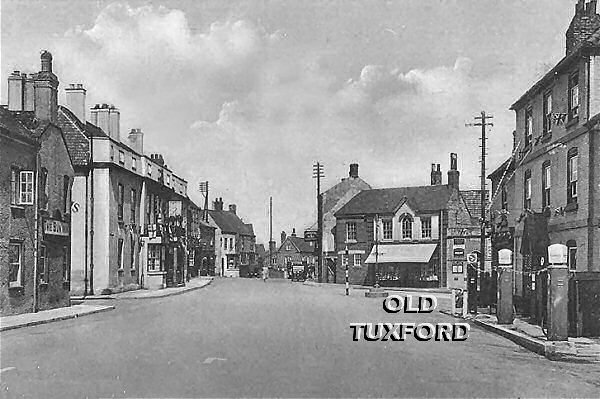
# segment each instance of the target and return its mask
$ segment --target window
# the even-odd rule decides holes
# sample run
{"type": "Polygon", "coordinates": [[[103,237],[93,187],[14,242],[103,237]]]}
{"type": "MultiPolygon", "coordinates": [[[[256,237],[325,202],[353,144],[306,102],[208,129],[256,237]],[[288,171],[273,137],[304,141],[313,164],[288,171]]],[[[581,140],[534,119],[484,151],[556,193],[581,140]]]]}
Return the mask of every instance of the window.
{"type": "Polygon", "coordinates": [[[422,238],[431,238],[432,236],[432,231],[431,218],[429,217],[423,217],[425,218],[421,218],[421,234],[422,238]]]}
{"type": "Polygon", "coordinates": [[[67,246],[63,246],[62,251],[62,274],[63,282],[67,282],[70,281],[70,275],[68,258],[69,254],[67,246]]]}
{"type": "Polygon", "coordinates": [[[461,261],[454,261],[452,264],[452,273],[458,274],[462,274],[463,272],[463,262],[461,261]]]}
{"type": "Polygon", "coordinates": [[[542,208],[544,209],[548,206],[550,206],[550,199],[551,177],[551,166],[550,161],[545,161],[542,166],[542,208]]]}
{"type": "Polygon", "coordinates": [[[148,176],[151,176],[152,174],[152,165],[149,161],[147,165],[147,170],[148,176]]]}
{"type": "Polygon", "coordinates": [[[9,261],[9,287],[22,287],[22,263],[23,247],[22,243],[15,243],[11,242],[9,245],[8,257],[9,261]]]}
{"type": "Polygon", "coordinates": [[[578,117],[579,113],[578,114],[579,108],[579,97],[578,76],[578,72],[570,76],[569,83],[569,91],[568,102],[569,110],[568,115],[570,121],[578,117]]]}
{"type": "Polygon", "coordinates": [[[21,171],[19,174],[19,183],[20,188],[19,193],[19,203],[25,205],[33,205],[34,191],[34,171],[21,171]]]}
{"type": "Polygon", "coordinates": [[[169,186],[170,186],[171,180],[171,175],[168,175],[167,173],[166,181],[166,185],[169,186]]]}
{"type": "Polygon", "coordinates": [[[523,203],[524,209],[531,209],[531,170],[526,170],[524,176],[524,188],[523,195],[524,201],[523,203]]]}
{"type": "Polygon", "coordinates": [[[119,164],[124,165],[125,161],[125,155],[123,151],[119,151],[119,164]]]}
{"type": "Polygon", "coordinates": [[[385,240],[389,240],[393,239],[392,220],[383,220],[382,225],[383,225],[382,230],[383,228],[383,239],[385,240]]]}
{"type": "Polygon", "coordinates": [[[62,194],[63,202],[63,211],[65,214],[70,213],[70,209],[71,205],[70,200],[70,177],[66,175],[64,176],[63,177],[63,190],[62,194]]]}
{"type": "Polygon", "coordinates": [[[532,108],[527,108],[525,112],[525,147],[529,147],[532,143],[533,135],[533,117],[532,108]]]}
{"type": "Polygon", "coordinates": [[[19,171],[17,168],[13,167],[11,169],[11,183],[10,204],[13,205],[17,205],[19,201],[19,171]]]}
{"type": "Polygon", "coordinates": [[[113,161],[114,161],[114,146],[111,145],[110,148],[110,160],[113,161]]]}
{"type": "Polygon", "coordinates": [[[545,94],[543,100],[543,134],[545,135],[551,132],[552,128],[552,95],[551,91],[545,94]]]}
{"type": "Polygon", "coordinates": [[[501,187],[501,209],[506,210],[508,209],[508,202],[506,185],[504,183],[501,187]]]}
{"type": "Polygon", "coordinates": [[[291,250],[291,246],[288,242],[288,244],[286,244],[285,249],[286,251],[290,251],[291,250]]]}
{"type": "Polygon", "coordinates": [[[123,185],[119,183],[118,186],[118,219],[119,221],[123,221],[123,214],[124,194],[124,187],[123,185]]]}
{"type": "Polygon", "coordinates": [[[408,215],[401,220],[402,232],[402,239],[411,239],[412,237],[412,220],[408,215]]]}
{"type": "MultiPolygon", "coordinates": [[[[132,238],[130,241],[130,271],[132,272],[132,276],[134,274],[135,270],[135,241],[132,236],[132,238]]],[[[193,251],[191,251],[189,252],[193,254],[193,251]]]]}
{"type": "Polygon", "coordinates": [[[357,239],[357,229],[356,222],[347,222],[346,225],[346,231],[347,241],[356,241],[357,239]]]}
{"type": "Polygon", "coordinates": [[[136,206],[137,194],[135,189],[131,189],[130,206],[130,224],[136,224],[136,206]]]}
{"type": "Polygon", "coordinates": [[[133,157],[132,158],[132,170],[137,170],[137,158],[133,157]]]}
{"type": "Polygon", "coordinates": [[[40,189],[41,191],[38,200],[40,209],[47,210],[48,208],[48,172],[46,168],[42,168],[40,171],[40,189]]]}
{"type": "Polygon", "coordinates": [[[121,238],[118,239],[117,256],[119,270],[123,268],[123,252],[124,240],[121,238]]]}
{"type": "Polygon", "coordinates": [[[348,266],[349,256],[350,255],[344,254],[342,256],[342,266],[348,266]]]}
{"type": "Polygon", "coordinates": [[[158,244],[148,244],[148,272],[155,271],[162,271],[161,256],[161,246],[158,244]]]}
{"type": "Polygon", "coordinates": [[[571,148],[567,154],[567,203],[577,203],[577,199],[578,193],[577,189],[578,175],[578,152],[577,148],[571,148]]]}
{"type": "Polygon", "coordinates": [[[228,240],[226,237],[223,241],[224,247],[224,249],[228,249],[228,240]]]}
{"type": "Polygon", "coordinates": [[[230,238],[230,249],[232,249],[233,251],[234,247],[234,242],[233,238],[230,238]]]}
{"type": "Polygon", "coordinates": [[[568,251],[568,255],[567,259],[569,270],[576,270],[577,250],[577,246],[576,241],[572,240],[568,240],[566,244],[568,251]]]}
{"type": "Polygon", "coordinates": [[[39,273],[39,280],[40,284],[46,284],[49,282],[48,267],[47,250],[45,245],[40,245],[39,250],[39,263],[38,267],[39,273]]]}
{"type": "Polygon", "coordinates": [[[357,267],[361,266],[362,258],[361,254],[354,254],[353,257],[353,266],[357,267]]]}

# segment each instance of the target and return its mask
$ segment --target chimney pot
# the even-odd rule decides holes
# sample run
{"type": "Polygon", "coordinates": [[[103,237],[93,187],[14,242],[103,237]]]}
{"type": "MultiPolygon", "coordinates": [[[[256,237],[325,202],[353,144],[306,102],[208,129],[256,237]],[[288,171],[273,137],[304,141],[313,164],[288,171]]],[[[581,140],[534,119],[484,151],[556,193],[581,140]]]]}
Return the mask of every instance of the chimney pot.
{"type": "Polygon", "coordinates": [[[14,71],[8,78],[8,110],[13,111],[22,111],[24,107],[25,97],[25,77],[19,73],[21,71],[14,71]]]}
{"type": "Polygon", "coordinates": [[[66,100],[67,106],[73,113],[81,122],[85,123],[86,119],[85,114],[86,106],[85,108],[86,91],[81,84],[75,84],[71,83],[65,90],[66,100]]]}
{"type": "Polygon", "coordinates": [[[237,209],[236,204],[230,204],[229,207],[229,211],[233,213],[234,214],[236,214],[237,209]]]}
{"type": "Polygon", "coordinates": [[[359,164],[355,163],[351,163],[353,164],[350,164],[349,175],[349,177],[354,178],[358,178],[359,176],[358,172],[359,164]]]}
{"type": "Polygon", "coordinates": [[[450,169],[448,172],[448,186],[451,188],[458,190],[459,188],[459,177],[460,173],[457,169],[457,154],[455,153],[451,153],[450,156],[450,169]]]}
{"type": "Polygon", "coordinates": [[[49,52],[44,50],[41,55],[41,71],[34,75],[33,83],[34,105],[35,116],[40,120],[44,120],[56,123],[58,111],[58,88],[59,82],[57,78],[52,72],[52,56],[49,52]]]}

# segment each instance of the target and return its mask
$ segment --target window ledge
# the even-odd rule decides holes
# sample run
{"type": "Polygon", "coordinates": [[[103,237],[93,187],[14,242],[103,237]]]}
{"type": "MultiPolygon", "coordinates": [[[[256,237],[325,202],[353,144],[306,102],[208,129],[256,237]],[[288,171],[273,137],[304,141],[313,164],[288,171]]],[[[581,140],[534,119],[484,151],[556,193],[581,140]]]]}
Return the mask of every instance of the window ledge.
{"type": "Polygon", "coordinates": [[[21,210],[25,210],[25,206],[17,204],[11,204],[10,207],[12,209],[21,210]]]}
{"type": "Polygon", "coordinates": [[[21,285],[12,285],[14,286],[9,286],[9,295],[13,296],[20,295],[24,295],[24,287],[21,285]]]}
{"type": "Polygon", "coordinates": [[[578,204],[575,202],[574,202],[566,205],[564,209],[566,213],[567,212],[573,212],[577,211],[578,207],[578,204]]]}

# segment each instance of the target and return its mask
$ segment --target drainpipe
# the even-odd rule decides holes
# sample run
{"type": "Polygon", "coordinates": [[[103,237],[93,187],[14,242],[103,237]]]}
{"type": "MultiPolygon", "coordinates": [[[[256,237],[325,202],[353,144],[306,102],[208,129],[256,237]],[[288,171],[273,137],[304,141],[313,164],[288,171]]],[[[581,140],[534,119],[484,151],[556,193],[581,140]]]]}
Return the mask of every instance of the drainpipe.
{"type": "Polygon", "coordinates": [[[39,211],[38,207],[39,195],[39,155],[41,144],[38,143],[38,147],[36,149],[35,165],[34,192],[34,237],[35,235],[34,244],[34,259],[33,288],[33,313],[38,312],[38,259],[39,237],[39,211]]]}
{"type": "Polygon", "coordinates": [[[94,158],[93,145],[94,141],[92,136],[90,139],[90,259],[89,282],[89,295],[94,295],[93,275],[94,269],[94,205],[94,158]]]}
{"type": "MultiPolygon", "coordinates": [[[[85,209],[84,213],[85,221],[84,223],[85,227],[85,233],[84,242],[85,246],[84,255],[84,298],[88,293],[88,249],[89,241],[87,231],[88,233],[88,225],[89,209],[87,201],[89,193],[89,178],[86,178],[85,205],[85,209]]],[[[88,171],[88,177],[89,175],[89,169],[88,171]]]]}

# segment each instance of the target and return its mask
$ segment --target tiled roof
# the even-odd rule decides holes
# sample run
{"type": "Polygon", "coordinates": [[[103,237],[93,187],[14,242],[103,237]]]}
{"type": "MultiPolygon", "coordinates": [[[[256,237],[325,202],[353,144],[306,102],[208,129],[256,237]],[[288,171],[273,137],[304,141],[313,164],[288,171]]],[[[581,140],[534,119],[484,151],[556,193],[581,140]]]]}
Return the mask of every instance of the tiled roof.
{"type": "Polygon", "coordinates": [[[209,213],[217,225],[223,233],[239,234],[246,235],[255,235],[249,232],[247,225],[243,223],[241,219],[234,213],[229,211],[225,211],[209,210],[209,213]]]}
{"type": "Polygon", "coordinates": [[[341,199],[352,189],[359,190],[367,190],[371,189],[371,186],[359,177],[355,178],[348,177],[350,178],[345,178],[322,194],[323,198],[323,210],[324,214],[331,212],[341,199]]]}
{"type": "Polygon", "coordinates": [[[446,185],[433,185],[429,186],[422,186],[378,189],[366,190],[359,193],[338,211],[334,214],[337,217],[344,215],[385,214],[393,213],[406,201],[413,210],[422,212],[427,211],[438,211],[446,208],[449,198],[453,190],[446,185]]]}
{"type": "Polygon", "coordinates": [[[251,224],[245,224],[246,228],[246,234],[254,236],[253,225],[251,224]]]}
{"type": "Polygon", "coordinates": [[[24,125],[15,115],[12,111],[8,111],[5,107],[0,107],[0,127],[7,135],[15,137],[29,142],[34,144],[36,140],[31,131],[27,128],[24,125]]]}
{"type": "Polygon", "coordinates": [[[62,129],[69,155],[74,166],[86,166],[89,159],[89,141],[84,134],[86,126],[69,110],[67,108],[60,106],[58,114],[58,126],[62,129]]]}
{"type": "Polygon", "coordinates": [[[288,241],[292,243],[299,251],[299,252],[306,253],[313,253],[315,249],[307,242],[302,238],[301,237],[293,236],[288,236],[285,241],[281,244],[280,249],[288,241]]]}
{"type": "MultiPolygon", "coordinates": [[[[479,218],[481,215],[481,190],[461,190],[460,193],[466,205],[470,215],[474,218],[479,218]]],[[[489,198],[489,191],[486,190],[485,193],[486,204],[488,204],[489,198]]]]}

